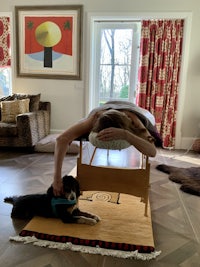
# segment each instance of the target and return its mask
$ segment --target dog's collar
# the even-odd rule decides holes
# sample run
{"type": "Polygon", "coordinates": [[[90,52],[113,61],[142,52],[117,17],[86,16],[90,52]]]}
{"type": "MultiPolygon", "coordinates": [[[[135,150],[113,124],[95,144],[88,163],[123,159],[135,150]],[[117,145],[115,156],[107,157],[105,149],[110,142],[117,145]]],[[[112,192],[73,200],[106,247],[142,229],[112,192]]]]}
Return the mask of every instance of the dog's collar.
{"type": "Polygon", "coordinates": [[[72,200],[68,200],[63,198],[52,198],[51,200],[51,204],[53,212],[53,213],[57,218],[56,205],[72,205],[76,204],[76,199],[72,200]]]}

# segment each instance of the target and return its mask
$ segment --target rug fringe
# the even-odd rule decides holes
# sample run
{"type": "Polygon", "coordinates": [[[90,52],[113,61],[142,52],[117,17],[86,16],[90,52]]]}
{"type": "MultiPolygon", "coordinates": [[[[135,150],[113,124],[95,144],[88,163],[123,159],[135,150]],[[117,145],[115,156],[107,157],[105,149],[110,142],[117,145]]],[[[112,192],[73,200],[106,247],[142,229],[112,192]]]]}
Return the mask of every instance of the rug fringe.
{"type": "Polygon", "coordinates": [[[20,237],[22,236],[17,236],[13,237],[10,237],[9,240],[11,241],[22,242],[25,244],[33,243],[31,244],[42,247],[46,247],[51,248],[63,250],[69,249],[73,251],[92,254],[99,254],[103,256],[111,256],[121,258],[128,259],[146,260],[150,260],[154,259],[161,254],[161,251],[157,251],[149,253],[138,253],[138,251],[127,252],[118,250],[106,249],[98,247],[91,247],[87,246],[75,245],[69,242],[65,243],[56,242],[37,239],[36,237],[32,236],[20,237]]]}

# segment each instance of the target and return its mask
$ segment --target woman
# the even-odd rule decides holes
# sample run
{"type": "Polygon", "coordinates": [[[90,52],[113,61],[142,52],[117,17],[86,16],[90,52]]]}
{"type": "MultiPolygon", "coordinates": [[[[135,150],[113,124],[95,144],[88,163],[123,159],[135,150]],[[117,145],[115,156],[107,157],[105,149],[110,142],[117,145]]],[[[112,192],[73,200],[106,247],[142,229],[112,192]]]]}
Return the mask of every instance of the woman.
{"type": "Polygon", "coordinates": [[[68,129],[58,137],[56,141],[55,152],[54,180],[52,185],[54,190],[54,194],[58,196],[62,194],[62,166],[65,155],[67,151],[68,145],[74,140],[79,137],[92,131],[98,133],[97,138],[101,141],[107,141],[121,139],[125,140],[132,145],[138,149],[139,151],[148,156],[153,157],[156,155],[156,148],[154,143],[154,139],[141,121],[136,114],[130,111],[121,109],[121,110],[106,109],[101,111],[93,112],[86,118],[80,121],[68,129]]]}

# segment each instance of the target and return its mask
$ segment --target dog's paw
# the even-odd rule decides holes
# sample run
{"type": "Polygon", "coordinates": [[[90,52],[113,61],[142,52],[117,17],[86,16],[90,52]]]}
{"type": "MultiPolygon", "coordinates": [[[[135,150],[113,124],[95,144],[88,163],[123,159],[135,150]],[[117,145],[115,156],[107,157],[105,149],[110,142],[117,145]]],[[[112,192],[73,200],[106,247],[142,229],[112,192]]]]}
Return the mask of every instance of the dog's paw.
{"type": "Polygon", "coordinates": [[[83,217],[83,216],[79,218],[78,218],[77,222],[80,224],[94,225],[98,222],[94,219],[92,218],[83,217]]]}
{"type": "Polygon", "coordinates": [[[98,221],[92,218],[87,218],[87,220],[86,224],[91,225],[95,225],[97,222],[98,221]]]}
{"type": "Polygon", "coordinates": [[[93,219],[97,221],[95,222],[99,222],[101,219],[99,216],[95,215],[94,215],[93,219]]]}

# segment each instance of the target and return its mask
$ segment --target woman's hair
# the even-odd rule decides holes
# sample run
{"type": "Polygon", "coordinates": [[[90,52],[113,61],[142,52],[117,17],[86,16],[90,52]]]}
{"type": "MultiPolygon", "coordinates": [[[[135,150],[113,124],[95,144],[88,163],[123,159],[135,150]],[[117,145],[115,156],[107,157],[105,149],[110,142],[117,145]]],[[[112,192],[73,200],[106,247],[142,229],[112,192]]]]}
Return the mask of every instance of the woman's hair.
{"type": "Polygon", "coordinates": [[[125,129],[130,131],[139,136],[142,132],[146,131],[146,129],[144,128],[135,128],[132,122],[132,121],[124,112],[116,110],[110,109],[100,113],[96,121],[92,130],[94,132],[99,132],[104,129],[107,128],[112,127],[125,129]]]}

